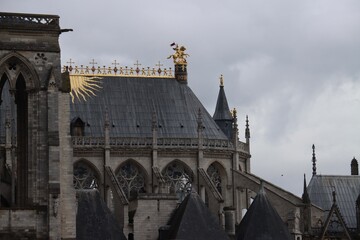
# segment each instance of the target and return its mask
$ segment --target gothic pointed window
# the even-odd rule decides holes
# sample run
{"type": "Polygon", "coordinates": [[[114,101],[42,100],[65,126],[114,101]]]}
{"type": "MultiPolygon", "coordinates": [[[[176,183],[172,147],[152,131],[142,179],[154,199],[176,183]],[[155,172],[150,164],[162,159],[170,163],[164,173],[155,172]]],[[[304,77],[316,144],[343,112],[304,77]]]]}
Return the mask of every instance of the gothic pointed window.
{"type": "Polygon", "coordinates": [[[98,183],[99,183],[97,175],[91,167],[87,164],[83,162],[79,162],[74,165],[74,181],[73,179],[75,189],[79,190],[88,189],[97,189],[98,187],[98,183]]]}
{"type": "Polygon", "coordinates": [[[192,180],[190,172],[188,171],[184,165],[178,162],[174,162],[170,164],[163,170],[162,174],[169,185],[170,187],[170,192],[172,193],[176,193],[178,196],[180,200],[184,199],[187,194],[191,192],[192,186],[192,180]]]}
{"type": "Polygon", "coordinates": [[[222,193],[222,182],[219,167],[218,168],[217,164],[213,163],[208,167],[207,172],[208,175],[212,181],[214,185],[220,194],[222,193]]]}
{"type": "Polygon", "coordinates": [[[132,197],[136,197],[139,193],[145,193],[146,191],[145,178],[143,173],[136,164],[135,164],[130,161],[128,161],[120,167],[116,175],[117,178],[124,192],[127,196],[128,198],[132,197]]]}

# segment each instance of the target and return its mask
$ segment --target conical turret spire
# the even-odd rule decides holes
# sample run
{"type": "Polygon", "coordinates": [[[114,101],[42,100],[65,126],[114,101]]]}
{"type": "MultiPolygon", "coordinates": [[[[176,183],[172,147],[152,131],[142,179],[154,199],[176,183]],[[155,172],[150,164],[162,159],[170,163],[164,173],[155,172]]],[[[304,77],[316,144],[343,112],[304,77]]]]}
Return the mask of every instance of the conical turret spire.
{"type": "Polygon", "coordinates": [[[215,111],[213,118],[220,128],[225,134],[229,139],[231,139],[232,133],[232,126],[233,118],[230,111],[225,93],[224,88],[224,79],[222,74],[220,77],[220,87],[216,106],[215,111]]]}

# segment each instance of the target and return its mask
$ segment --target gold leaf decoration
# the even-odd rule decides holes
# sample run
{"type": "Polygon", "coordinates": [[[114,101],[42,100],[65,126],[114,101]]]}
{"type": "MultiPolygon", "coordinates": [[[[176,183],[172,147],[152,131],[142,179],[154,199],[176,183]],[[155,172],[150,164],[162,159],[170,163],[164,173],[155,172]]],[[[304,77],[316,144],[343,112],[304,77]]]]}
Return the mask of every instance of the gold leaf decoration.
{"type": "Polygon", "coordinates": [[[99,77],[92,77],[81,75],[70,75],[71,89],[70,96],[71,94],[72,101],[74,104],[75,97],[80,101],[84,100],[85,102],[87,99],[87,97],[96,96],[95,92],[100,90],[102,87],[100,84],[99,77]]]}

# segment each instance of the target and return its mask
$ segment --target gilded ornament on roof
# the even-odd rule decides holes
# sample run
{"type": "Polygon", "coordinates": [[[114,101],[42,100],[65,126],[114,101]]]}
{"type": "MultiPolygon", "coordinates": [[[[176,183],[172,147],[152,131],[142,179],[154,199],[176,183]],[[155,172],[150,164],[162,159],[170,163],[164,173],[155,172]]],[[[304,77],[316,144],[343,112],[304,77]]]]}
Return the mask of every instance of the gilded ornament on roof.
{"type": "Polygon", "coordinates": [[[169,46],[172,46],[175,53],[169,56],[168,59],[173,58],[174,64],[181,64],[186,65],[187,63],[186,58],[190,55],[185,53],[186,48],[183,46],[179,46],[178,44],[174,43],[173,43],[169,46]]]}

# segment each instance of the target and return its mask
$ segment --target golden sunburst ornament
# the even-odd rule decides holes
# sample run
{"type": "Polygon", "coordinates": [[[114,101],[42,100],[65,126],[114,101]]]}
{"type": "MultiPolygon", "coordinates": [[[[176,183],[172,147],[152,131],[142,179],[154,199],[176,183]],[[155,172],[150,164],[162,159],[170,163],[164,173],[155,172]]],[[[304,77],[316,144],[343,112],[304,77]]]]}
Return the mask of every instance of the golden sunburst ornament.
{"type": "Polygon", "coordinates": [[[78,100],[82,100],[86,101],[87,99],[86,100],[87,97],[96,96],[95,92],[100,90],[103,86],[100,86],[100,81],[97,81],[101,78],[99,77],[92,77],[80,75],[70,75],[71,89],[70,96],[71,94],[72,101],[74,104],[75,96],[78,100]]]}

